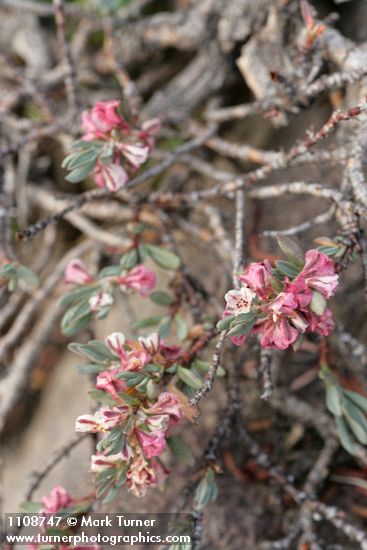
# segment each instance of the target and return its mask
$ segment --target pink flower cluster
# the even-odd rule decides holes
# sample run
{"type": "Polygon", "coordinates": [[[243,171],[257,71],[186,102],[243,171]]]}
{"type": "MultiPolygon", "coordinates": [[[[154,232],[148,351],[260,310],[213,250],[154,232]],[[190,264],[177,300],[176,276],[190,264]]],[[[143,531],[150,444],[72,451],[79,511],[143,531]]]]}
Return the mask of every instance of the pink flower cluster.
{"type": "Polygon", "coordinates": [[[130,288],[134,290],[143,297],[148,296],[156,284],[156,276],[154,272],[143,265],[139,265],[128,271],[124,271],[121,275],[110,277],[106,277],[102,279],[97,279],[89,273],[84,263],[78,259],[74,259],[69,262],[66,267],[64,277],[64,282],[68,284],[85,285],[100,284],[100,288],[97,288],[96,293],[89,298],[89,304],[91,311],[99,311],[103,308],[112,304],[113,300],[111,293],[112,286],[118,286],[120,290],[125,291],[130,288]]]}
{"type": "Polygon", "coordinates": [[[115,191],[122,187],[129,178],[129,172],[135,172],[147,160],[154,147],[154,137],[161,127],[159,119],[154,119],[144,122],[140,130],[132,129],[127,122],[117,111],[121,102],[116,100],[98,102],[92,109],[82,112],[82,124],[84,133],[82,137],[84,141],[103,141],[109,143],[113,150],[111,162],[104,162],[98,159],[93,172],[94,180],[99,187],[115,191]],[[121,164],[122,158],[125,162],[126,170],[121,164]]]}
{"type": "Polygon", "coordinates": [[[64,488],[57,484],[48,496],[43,497],[41,501],[43,506],[43,508],[38,512],[41,514],[54,514],[63,509],[65,509],[70,506],[73,502],[73,498],[64,488]]]}
{"type": "MultiPolygon", "coordinates": [[[[80,502],[75,500],[64,488],[59,485],[56,485],[49,495],[45,496],[41,499],[41,503],[42,507],[38,513],[44,515],[48,514],[53,515],[63,511],[69,507],[80,502]]],[[[83,546],[79,546],[59,545],[57,550],[83,550],[81,549],[90,550],[100,550],[99,545],[83,546]]],[[[39,550],[43,545],[32,544],[27,547],[31,550],[39,550]]],[[[48,529],[44,529],[46,535],[48,529]]]]}
{"type": "Polygon", "coordinates": [[[156,332],[147,338],[141,337],[137,340],[127,340],[122,333],[116,332],[109,335],[105,340],[106,345],[116,357],[116,362],[107,370],[98,374],[95,388],[109,394],[114,400],[114,406],[103,406],[93,415],[81,415],[76,421],[76,431],[80,432],[101,433],[104,438],[111,436],[111,432],[121,431],[125,436],[123,447],[118,453],[113,454],[102,452],[92,457],[92,471],[98,473],[107,469],[116,470],[116,474],[124,468],[126,472],[126,482],[129,489],[138,496],[143,496],[149,486],[159,484],[167,471],[157,457],[163,453],[166,447],[166,439],[170,427],[180,422],[182,414],[179,402],[175,395],[169,392],[159,393],[159,386],[152,380],[155,387],[152,395],[141,393],[137,387],[129,387],[126,379],[119,377],[122,373],[142,373],[143,369],[148,366],[157,372],[157,382],[166,368],[180,356],[181,348],[164,344],[156,332]],[[123,392],[136,399],[133,403],[125,397],[123,392]]]}
{"type": "MultiPolygon", "coordinates": [[[[238,277],[242,284],[240,290],[230,290],[225,297],[227,305],[223,315],[224,319],[232,315],[236,325],[236,318],[244,320],[251,333],[260,335],[260,344],[266,349],[285,349],[299,341],[303,334],[309,332],[316,332],[324,336],[328,335],[334,327],[331,311],[326,307],[326,300],[332,296],[338,284],[338,276],[335,272],[334,264],[327,256],[316,249],[312,249],[305,253],[305,261],[302,269],[297,269],[298,274],[290,279],[288,275],[280,279],[267,260],[250,264],[244,272],[238,277]]],[[[247,334],[241,334],[240,327],[232,337],[234,344],[240,345],[245,342],[247,334]]]]}

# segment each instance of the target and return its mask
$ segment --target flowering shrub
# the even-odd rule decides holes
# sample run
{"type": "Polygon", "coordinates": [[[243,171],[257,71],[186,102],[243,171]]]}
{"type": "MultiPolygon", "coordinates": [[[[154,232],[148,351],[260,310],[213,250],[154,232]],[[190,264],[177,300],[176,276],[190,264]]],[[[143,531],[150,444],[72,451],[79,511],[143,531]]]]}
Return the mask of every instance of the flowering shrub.
{"type": "Polygon", "coordinates": [[[98,102],[92,109],[82,112],[82,118],[83,134],[81,139],[74,142],[70,147],[75,151],[66,157],[62,166],[70,171],[66,179],[73,184],[82,181],[91,173],[97,186],[114,192],[121,188],[128,181],[130,174],[136,172],[147,160],[154,147],[155,137],[160,128],[160,120],[154,119],[144,122],[139,129],[132,128],[118,110],[121,106],[121,102],[116,100],[98,102]]]}
{"type": "MultiPolygon", "coordinates": [[[[61,343],[72,336],[71,348],[78,370],[88,376],[93,404],[75,414],[76,433],[38,466],[25,493],[30,501],[49,472],[81,442],[86,453],[91,448],[89,498],[77,500],[59,486],[32,507],[46,515],[96,510],[116,498],[126,511],[135,495],[167,509],[165,496],[150,496],[154,488],[166,489],[178,457],[194,468],[182,475],[172,511],[192,510],[194,548],[219,546],[208,520],[220,524],[226,503],[232,504],[232,522],[239,527],[222,533],[221,545],[241,547],[235,531],[251,533],[252,547],[327,548],[327,520],[343,535],[334,539],[335,547],[367,547],[367,532],[333,505],[348,502],[348,512],[366,518],[366,507],[354,505],[355,491],[366,492],[367,440],[366,351],[362,287],[367,305],[366,93],[364,85],[366,49],[362,31],[358,43],[342,34],[359,19],[361,8],[339,6],[343,0],[333,2],[177,1],[122,0],[36,1],[2,2],[1,15],[9,36],[2,44],[2,67],[6,93],[2,99],[0,205],[0,433],[13,437],[43,390],[61,343]],[[203,509],[217,498],[219,485],[230,490],[231,475],[238,484],[265,483],[267,491],[245,491],[254,497],[253,507],[239,492],[224,494],[204,523],[203,509]],[[271,239],[278,235],[295,235],[308,244],[319,227],[333,238],[321,237],[302,251],[286,237],[278,239],[285,258],[277,259],[271,239]],[[31,32],[22,46],[16,12],[20,4],[31,13],[31,32]],[[255,515],[267,508],[261,530],[255,515]],[[195,458],[184,439],[195,440],[195,458]],[[100,322],[111,313],[122,321],[100,322]],[[337,483],[350,484],[341,497],[337,483]],[[240,508],[242,504],[247,514],[244,531],[240,508]],[[333,303],[340,277],[344,287],[333,303]],[[62,339],[55,328],[61,315],[62,339]],[[201,427],[188,430],[198,417],[201,427]],[[279,485],[274,499],[273,482],[279,485]]],[[[78,402],[77,389],[66,368],[64,384],[54,386],[64,401],[78,402]]],[[[80,476],[74,457],[65,475],[80,476]]],[[[188,545],[174,544],[169,550],[186,550],[188,545]]],[[[38,454],[48,447],[48,441],[37,446],[38,454]]]]}
{"type": "MultiPolygon", "coordinates": [[[[64,283],[74,287],[60,299],[60,306],[66,308],[61,323],[62,332],[69,337],[84,329],[92,320],[105,318],[114,302],[116,289],[125,294],[133,292],[165,309],[163,314],[138,320],[132,327],[132,336],[128,337],[120,332],[113,332],[102,341],[92,340],[86,344],[72,343],[68,348],[88,362],[77,367],[81,372],[95,377],[94,387],[89,393],[99,406],[92,414],[83,414],[76,419],[76,432],[96,434],[96,449],[91,458],[91,471],[95,476],[96,496],[107,503],[115,499],[124,486],[137,497],[143,497],[149,488],[163,486],[169,473],[170,452],[191,462],[191,454],[182,438],[171,433],[186,418],[193,421],[197,414],[195,406],[197,397],[211,385],[216,376],[224,376],[225,372],[214,354],[212,364],[202,360],[197,355],[215,333],[214,324],[210,317],[195,328],[182,314],[186,299],[188,304],[193,297],[183,292],[179,258],[170,250],[153,243],[137,215],[127,228],[131,241],[117,264],[105,266],[94,276],[80,257],[72,259],[65,268],[64,283]],[[172,293],[157,289],[157,274],[145,264],[147,258],[159,268],[173,272],[172,293]],[[156,331],[145,337],[139,336],[138,329],[156,326],[156,331]],[[180,346],[167,343],[173,326],[180,346]]],[[[244,345],[249,335],[258,336],[261,348],[284,350],[292,347],[295,351],[300,347],[304,334],[314,332],[325,338],[334,327],[331,310],[327,308],[327,302],[333,295],[339,282],[334,263],[344,258],[348,248],[341,238],[317,240],[320,247],[309,250],[304,254],[294,242],[281,236],[278,242],[286,258],[272,265],[268,259],[252,263],[236,276],[238,284],[225,294],[226,307],[216,328],[238,345],[244,345]]],[[[148,121],[138,129],[133,129],[119,112],[120,101],[101,102],[82,114],[83,136],[71,146],[75,151],[65,159],[64,165],[70,172],[67,179],[72,182],[81,181],[91,173],[97,185],[115,191],[124,185],[131,174],[146,161],[154,146],[154,137],[160,126],[157,120],[148,121]]],[[[341,443],[350,454],[358,454],[356,443],[367,444],[367,400],[362,396],[340,386],[329,367],[322,362],[319,376],[325,383],[327,408],[334,416],[341,443]]],[[[58,485],[37,507],[40,513],[82,513],[90,507],[90,498],[77,501],[58,485]]],[[[194,492],[193,507],[198,513],[217,496],[216,465],[208,460],[194,492]]],[[[16,263],[7,263],[0,272],[12,290],[22,278],[31,286],[36,281],[31,272],[16,263]]]]}
{"type": "Polygon", "coordinates": [[[283,238],[279,243],[289,259],[277,261],[274,270],[268,260],[250,264],[246,270],[237,276],[241,284],[239,289],[230,290],[225,297],[227,305],[222,319],[217,325],[220,330],[228,330],[228,334],[237,346],[245,342],[248,334],[259,334],[261,346],[267,349],[286,349],[290,346],[297,348],[300,344],[303,334],[310,332],[316,332],[326,337],[334,327],[331,311],[327,307],[327,300],[333,295],[338,283],[338,276],[335,272],[333,261],[317,249],[308,250],[304,257],[291,241],[283,238]]]}

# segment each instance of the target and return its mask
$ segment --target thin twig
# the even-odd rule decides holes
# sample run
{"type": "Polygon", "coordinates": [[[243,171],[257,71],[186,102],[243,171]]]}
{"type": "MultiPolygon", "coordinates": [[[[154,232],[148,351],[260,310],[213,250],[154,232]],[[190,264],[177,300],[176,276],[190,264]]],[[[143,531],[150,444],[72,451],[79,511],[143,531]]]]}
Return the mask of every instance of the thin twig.
{"type": "Polygon", "coordinates": [[[79,103],[77,93],[77,79],[76,70],[72,58],[69,46],[67,41],[65,23],[64,4],[64,0],[53,0],[55,12],[55,18],[57,29],[57,34],[62,54],[65,72],[65,86],[69,104],[70,113],[73,117],[77,112],[79,103]]]}

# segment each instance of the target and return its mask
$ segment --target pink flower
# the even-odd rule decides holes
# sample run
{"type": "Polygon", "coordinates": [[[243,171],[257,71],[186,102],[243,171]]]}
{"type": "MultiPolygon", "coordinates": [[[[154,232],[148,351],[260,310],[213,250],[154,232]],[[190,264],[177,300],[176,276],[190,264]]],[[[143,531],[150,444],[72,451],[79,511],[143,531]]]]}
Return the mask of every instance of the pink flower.
{"type": "Polygon", "coordinates": [[[157,432],[161,432],[165,435],[169,427],[170,418],[168,414],[162,414],[147,416],[143,411],[139,411],[137,415],[137,419],[140,423],[139,428],[146,432],[150,433],[151,432],[155,433],[157,432]]]}
{"type": "Polygon", "coordinates": [[[96,433],[100,431],[102,429],[100,425],[96,420],[94,416],[95,415],[81,415],[76,419],[75,426],[75,431],[77,432],[88,433],[96,433]]]}
{"type": "Polygon", "coordinates": [[[117,128],[128,130],[128,126],[126,122],[116,111],[120,104],[120,101],[116,100],[111,100],[107,101],[98,102],[91,110],[86,110],[82,112],[82,124],[84,132],[82,139],[86,141],[109,137],[105,135],[117,128]]]}
{"type": "Polygon", "coordinates": [[[120,406],[111,408],[107,406],[103,406],[94,415],[82,415],[77,418],[75,426],[75,430],[78,432],[93,433],[110,431],[116,427],[125,423],[129,416],[130,412],[128,407],[120,406]]]}
{"type": "Polygon", "coordinates": [[[110,431],[120,425],[123,425],[129,417],[130,411],[127,406],[120,406],[111,408],[107,406],[104,406],[95,413],[95,417],[97,421],[102,426],[105,431],[110,431]]]}
{"type": "Polygon", "coordinates": [[[144,412],[148,415],[160,415],[162,414],[169,415],[171,426],[179,423],[182,418],[182,412],[180,404],[178,399],[173,393],[169,392],[162,392],[159,396],[155,404],[148,408],[144,408],[144,412]]]}
{"type": "Polygon", "coordinates": [[[146,351],[152,355],[156,354],[159,351],[160,347],[160,337],[158,333],[153,333],[147,337],[139,337],[138,340],[139,342],[146,351]]]}
{"type": "Polygon", "coordinates": [[[162,342],[160,346],[160,350],[159,350],[162,356],[169,361],[175,361],[178,359],[182,352],[182,347],[173,345],[169,345],[162,342]]]}
{"type": "Polygon", "coordinates": [[[287,314],[292,314],[294,309],[297,307],[297,302],[294,295],[289,292],[281,292],[275,299],[267,308],[272,313],[274,317],[282,313],[287,314]]]}
{"type": "Polygon", "coordinates": [[[329,298],[333,295],[338,283],[338,276],[335,272],[334,262],[317,249],[311,249],[305,253],[305,266],[293,282],[296,284],[301,280],[303,280],[307,286],[316,290],[322,294],[325,298],[329,298]]]}
{"type": "Polygon", "coordinates": [[[122,461],[122,457],[120,453],[113,455],[105,456],[100,453],[96,455],[92,455],[91,460],[91,471],[94,473],[99,473],[107,469],[111,468],[115,468],[120,465],[122,461]]]}
{"type": "Polygon", "coordinates": [[[129,488],[136,496],[140,497],[145,495],[147,490],[149,486],[155,484],[156,480],[155,474],[153,469],[144,458],[140,456],[132,463],[130,468],[127,473],[127,484],[129,488]]]}
{"type": "Polygon", "coordinates": [[[127,273],[126,275],[117,277],[115,282],[123,287],[132,288],[138,292],[142,297],[146,297],[155,286],[156,284],[156,276],[154,272],[148,269],[143,265],[138,265],[127,273]]]}
{"type": "Polygon", "coordinates": [[[251,309],[252,302],[255,296],[254,292],[249,288],[244,286],[239,290],[232,290],[228,291],[225,295],[226,304],[225,315],[238,315],[242,313],[248,313],[251,309]]]}
{"type": "Polygon", "coordinates": [[[298,331],[304,332],[308,326],[306,321],[300,313],[294,310],[297,308],[297,302],[292,293],[281,292],[274,301],[267,305],[264,309],[268,314],[268,318],[260,323],[253,331],[261,333],[261,337],[260,341],[262,346],[267,349],[275,348],[278,349],[286,349],[295,342],[298,336],[298,331]]]}
{"type": "Polygon", "coordinates": [[[126,339],[125,338],[124,334],[120,332],[115,332],[108,335],[105,339],[105,343],[117,356],[121,358],[126,356],[126,352],[124,347],[126,339]]]}
{"type": "Polygon", "coordinates": [[[64,277],[64,282],[68,284],[88,284],[93,283],[95,279],[89,274],[85,265],[82,261],[78,259],[74,259],[69,261],[66,267],[64,277]]]}
{"type": "Polygon", "coordinates": [[[140,131],[138,134],[138,138],[142,141],[149,147],[149,151],[153,150],[155,142],[154,136],[160,131],[161,127],[161,121],[157,118],[146,121],[143,123],[140,131]]]}
{"type": "Polygon", "coordinates": [[[298,336],[298,332],[295,328],[291,326],[286,317],[283,314],[274,321],[271,319],[266,320],[259,328],[261,335],[260,341],[262,346],[266,349],[286,349],[295,342],[298,336]]]}
{"type": "Polygon", "coordinates": [[[312,291],[306,284],[304,280],[297,277],[294,281],[290,282],[288,278],[289,277],[285,277],[285,292],[292,294],[297,303],[297,306],[302,309],[307,307],[310,303],[312,298],[312,291]]]}
{"type": "Polygon", "coordinates": [[[134,170],[137,170],[144,163],[145,163],[148,158],[149,154],[149,146],[139,143],[133,144],[119,144],[118,148],[122,153],[128,162],[134,170]]]}
{"type": "Polygon", "coordinates": [[[166,441],[164,433],[161,431],[149,432],[151,433],[140,430],[137,430],[137,437],[140,444],[145,455],[148,459],[152,457],[161,455],[164,450],[166,446],[166,441]]]}
{"type": "Polygon", "coordinates": [[[334,328],[335,324],[332,318],[332,312],[327,308],[323,314],[324,315],[317,315],[311,312],[307,316],[309,324],[309,331],[313,332],[317,332],[323,336],[328,336],[334,328]]]}
{"type": "Polygon", "coordinates": [[[125,169],[121,166],[118,161],[108,164],[97,161],[96,165],[93,171],[93,177],[95,182],[98,187],[102,188],[106,188],[112,192],[115,192],[124,186],[127,181],[128,181],[129,177],[125,169]]]}
{"type": "Polygon", "coordinates": [[[162,484],[169,473],[170,473],[168,469],[164,466],[160,460],[153,457],[150,462],[151,467],[153,468],[154,474],[154,481],[151,486],[157,486],[162,484]]]}
{"type": "Polygon", "coordinates": [[[48,496],[42,498],[42,503],[45,507],[39,513],[46,513],[53,514],[57,512],[62,509],[66,508],[72,503],[72,499],[71,495],[67,492],[58,484],[51,492],[48,496]]]}
{"type": "Polygon", "coordinates": [[[96,312],[101,310],[104,307],[111,305],[113,302],[113,298],[110,294],[106,292],[101,290],[99,293],[93,296],[89,299],[89,305],[92,311],[96,312]]]}
{"type": "Polygon", "coordinates": [[[112,370],[104,371],[98,374],[95,387],[96,389],[104,391],[108,393],[118,401],[120,398],[118,394],[125,391],[127,387],[124,381],[116,377],[118,370],[114,369],[112,370]]]}
{"type": "MultiPolygon", "coordinates": [[[[134,371],[139,370],[145,366],[151,359],[151,354],[142,346],[140,342],[138,343],[132,340],[126,341],[124,335],[119,332],[115,332],[106,337],[105,342],[108,347],[119,357],[122,370],[127,371],[134,371]],[[130,348],[129,352],[125,349],[125,345],[130,348]]],[[[115,369],[114,371],[106,371],[117,373],[115,369]]]]}
{"type": "Polygon", "coordinates": [[[125,359],[121,361],[121,366],[124,371],[138,371],[148,364],[152,356],[144,350],[142,351],[134,350],[128,354],[125,359]]]}
{"type": "Polygon", "coordinates": [[[251,263],[246,269],[243,274],[238,277],[240,281],[244,283],[256,293],[259,297],[266,300],[273,291],[270,281],[272,274],[272,270],[271,265],[269,261],[265,259],[263,262],[251,263]]]}
{"type": "Polygon", "coordinates": [[[247,339],[247,334],[239,336],[234,336],[230,337],[231,342],[235,345],[238,346],[244,345],[247,339]]]}

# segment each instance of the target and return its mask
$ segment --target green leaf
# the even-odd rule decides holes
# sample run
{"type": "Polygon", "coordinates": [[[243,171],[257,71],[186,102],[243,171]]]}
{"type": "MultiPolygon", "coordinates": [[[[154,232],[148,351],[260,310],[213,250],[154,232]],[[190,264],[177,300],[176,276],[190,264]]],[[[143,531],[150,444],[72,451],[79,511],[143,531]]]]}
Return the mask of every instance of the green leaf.
{"type": "Polygon", "coordinates": [[[162,316],[160,324],[158,328],[158,332],[161,337],[163,339],[168,337],[170,330],[171,322],[171,318],[167,316],[163,317],[162,316]]]}
{"type": "Polygon", "coordinates": [[[99,280],[105,277],[110,277],[117,276],[121,275],[121,274],[123,270],[121,266],[119,265],[111,265],[113,266],[108,266],[104,268],[99,272],[98,276],[99,280]]]}
{"type": "Polygon", "coordinates": [[[253,317],[249,317],[247,322],[244,322],[240,324],[236,324],[229,330],[228,335],[229,336],[240,336],[248,334],[251,330],[255,324],[257,320],[255,316],[251,316],[253,317]]]}
{"type": "Polygon", "coordinates": [[[90,285],[86,286],[79,286],[74,289],[60,298],[58,304],[60,307],[68,306],[77,302],[84,301],[88,300],[91,296],[97,293],[99,289],[99,285],[90,285]]]}
{"type": "MultiPolygon", "coordinates": [[[[68,170],[72,170],[77,168],[77,167],[85,165],[85,164],[95,162],[98,156],[98,150],[92,148],[79,153],[75,153],[66,158],[64,162],[69,158],[67,166],[68,170]]],[[[63,169],[66,167],[62,165],[63,169]]]]}
{"type": "Polygon", "coordinates": [[[111,406],[115,406],[116,404],[116,400],[109,394],[101,390],[93,389],[95,390],[90,390],[88,393],[92,399],[93,399],[99,403],[111,406]]]}
{"type": "Polygon", "coordinates": [[[178,314],[177,313],[174,317],[174,321],[176,326],[177,335],[180,341],[184,341],[187,337],[188,333],[188,326],[185,320],[178,314]]]}
{"type": "Polygon", "coordinates": [[[76,168],[69,173],[69,174],[64,178],[71,183],[77,183],[83,181],[92,171],[95,165],[95,161],[90,161],[76,168]]]}
{"type": "Polygon", "coordinates": [[[87,327],[90,322],[92,318],[92,314],[89,314],[85,316],[78,319],[74,322],[66,325],[61,324],[61,329],[63,334],[66,336],[70,337],[75,335],[87,327]]]}
{"type": "Polygon", "coordinates": [[[326,404],[328,409],[333,415],[338,416],[342,416],[341,397],[340,392],[337,386],[331,384],[326,386],[326,404]]]}
{"type": "Polygon", "coordinates": [[[174,436],[170,436],[167,440],[169,447],[174,455],[183,462],[191,466],[193,465],[195,461],[191,448],[191,446],[186,443],[180,436],[174,436]]]}
{"type": "Polygon", "coordinates": [[[270,279],[270,284],[277,293],[281,292],[283,289],[283,284],[280,279],[275,276],[271,276],[270,279]]]}
{"type": "Polygon", "coordinates": [[[206,474],[202,479],[198,485],[195,492],[194,501],[194,506],[196,510],[201,510],[208,504],[216,499],[218,492],[215,477],[214,471],[210,468],[206,474]]]}
{"type": "Polygon", "coordinates": [[[343,392],[345,396],[361,409],[366,413],[367,413],[367,398],[359,393],[348,390],[343,389],[343,392]]]}
{"type": "Polygon", "coordinates": [[[329,246],[321,245],[323,246],[319,246],[318,248],[320,251],[321,252],[328,256],[332,256],[336,255],[339,251],[339,246],[329,246]]]}
{"type": "Polygon", "coordinates": [[[342,445],[346,451],[353,455],[355,454],[355,449],[346,424],[343,418],[336,415],[335,420],[336,424],[340,441],[342,445]]]}
{"type": "Polygon", "coordinates": [[[147,365],[146,365],[143,370],[144,372],[153,373],[162,373],[163,369],[164,368],[160,365],[156,365],[151,363],[147,365]]]}
{"type": "Polygon", "coordinates": [[[142,263],[146,259],[149,254],[148,252],[147,245],[144,243],[140,243],[138,247],[138,251],[139,257],[142,263]]]}
{"type": "Polygon", "coordinates": [[[140,372],[136,371],[121,371],[123,372],[118,372],[116,375],[117,378],[122,379],[127,381],[134,378],[138,377],[139,381],[143,378],[144,378],[145,375],[140,372]]]}
{"type": "Polygon", "coordinates": [[[8,278],[12,278],[17,276],[17,264],[18,263],[14,262],[12,263],[8,263],[4,265],[0,268],[0,275],[3,277],[8,278]]]}
{"type": "Polygon", "coordinates": [[[145,394],[147,391],[147,385],[149,381],[149,378],[146,377],[134,387],[139,392],[145,394]]]}
{"type": "Polygon", "coordinates": [[[220,331],[223,331],[228,329],[231,323],[235,318],[234,314],[233,316],[229,316],[222,319],[216,324],[216,328],[220,331]]]}
{"type": "Polygon", "coordinates": [[[302,268],[304,265],[304,256],[303,252],[296,242],[295,242],[287,236],[279,235],[277,239],[279,246],[289,261],[296,266],[302,268]]]}
{"type": "Polygon", "coordinates": [[[81,149],[88,149],[92,147],[96,149],[100,149],[104,146],[104,142],[96,140],[92,140],[88,141],[84,140],[80,139],[82,140],[77,140],[73,142],[70,146],[70,149],[80,148],[81,149]]]}
{"type": "Polygon", "coordinates": [[[88,359],[93,359],[91,360],[97,362],[110,361],[116,361],[116,357],[104,343],[98,340],[91,340],[88,344],[72,343],[68,346],[69,350],[88,359]]]}
{"type": "Polygon", "coordinates": [[[91,500],[87,498],[81,502],[77,503],[78,504],[73,504],[65,508],[60,509],[57,513],[58,516],[60,512],[61,516],[65,518],[70,516],[71,515],[79,515],[89,510],[91,506],[91,500]]]}
{"type": "Polygon", "coordinates": [[[66,156],[63,161],[61,165],[62,169],[66,169],[71,162],[77,157],[79,153],[77,151],[66,156]]]}
{"type": "Polygon", "coordinates": [[[138,372],[122,372],[117,375],[118,379],[123,379],[126,381],[126,385],[129,387],[134,387],[136,386],[144,380],[146,380],[146,376],[142,373],[138,372]],[[129,376],[126,375],[128,374],[129,376]]]}
{"type": "Polygon", "coordinates": [[[159,305],[164,307],[168,307],[174,303],[175,302],[175,298],[171,295],[163,291],[153,291],[149,296],[150,299],[155,303],[159,305]]]}
{"type": "Polygon", "coordinates": [[[175,374],[177,369],[177,364],[173,364],[171,367],[167,368],[165,372],[172,374],[175,374]]]}
{"type": "Polygon", "coordinates": [[[18,275],[18,279],[19,278],[25,281],[27,285],[33,288],[37,287],[39,283],[39,280],[37,275],[31,270],[25,266],[19,266],[17,270],[18,275]]]}
{"type": "Polygon", "coordinates": [[[367,443],[367,420],[365,416],[355,404],[348,400],[344,403],[344,407],[343,407],[346,420],[355,436],[361,444],[366,445],[367,443]]]}
{"type": "Polygon", "coordinates": [[[111,502],[116,498],[120,491],[120,487],[116,486],[117,487],[112,488],[108,494],[103,501],[104,504],[110,503],[111,502]]]}
{"type": "Polygon", "coordinates": [[[106,366],[104,365],[100,365],[93,363],[86,363],[88,364],[78,365],[76,366],[77,370],[82,374],[97,374],[106,370],[106,366]]]}
{"type": "Polygon", "coordinates": [[[100,483],[97,489],[96,493],[96,497],[99,498],[113,485],[114,485],[114,478],[112,479],[106,479],[104,482],[100,483]]]}
{"type": "Polygon", "coordinates": [[[275,262],[276,267],[278,271],[292,279],[296,277],[300,271],[293,263],[287,261],[279,260],[275,262]]]}
{"type": "Polygon", "coordinates": [[[88,324],[92,317],[92,313],[88,302],[85,303],[77,304],[66,311],[61,321],[61,328],[63,333],[70,336],[74,334],[83,328],[88,324]]]}
{"type": "Polygon", "coordinates": [[[160,392],[159,386],[151,379],[147,379],[146,390],[147,397],[151,400],[156,400],[160,392]]]}
{"type": "MultiPolygon", "coordinates": [[[[201,373],[205,374],[209,371],[211,364],[208,362],[203,361],[198,359],[196,359],[193,364],[194,368],[201,373]]],[[[223,377],[227,374],[226,373],[224,369],[220,364],[217,369],[216,377],[223,377]]]]}
{"type": "Polygon", "coordinates": [[[176,254],[171,251],[161,247],[155,245],[147,244],[146,246],[148,254],[152,257],[156,264],[165,269],[169,270],[173,270],[173,271],[178,269],[180,265],[180,260],[176,254]]]}
{"type": "Polygon", "coordinates": [[[116,454],[122,451],[125,446],[126,438],[125,434],[121,431],[121,427],[120,430],[119,434],[110,443],[105,449],[106,455],[116,454]]]}
{"type": "Polygon", "coordinates": [[[138,262],[138,253],[136,249],[134,248],[123,255],[120,260],[120,265],[123,270],[129,270],[136,266],[138,262]]]}
{"type": "Polygon", "coordinates": [[[106,469],[101,471],[97,474],[95,479],[96,483],[99,483],[110,478],[110,479],[115,476],[115,469],[113,468],[106,468],[106,469]]]}
{"type": "Polygon", "coordinates": [[[238,315],[236,315],[231,323],[231,328],[232,328],[237,325],[247,323],[252,321],[256,318],[253,312],[249,312],[245,313],[242,313],[238,315]]]}
{"type": "Polygon", "coordinates": [[[309,306],[312,311],[318,315],[323,315],[327,306],[327,303],[323,295],[316,291],[312,291],[312,298],[309,306]]]}
{"type": "Polygon", "coordinates": [[[81,318],[90,313],[91,313],[90,307],[88,301],[84,302],[80,302],[76,304],[67,310],[64,315],[61,324],[62,326],[71,324],[81,318]]]}
{"type": "Polygon", "coordinates": [[[23,511],[30,514],[39,512],[42,506],[42,503],[40,502],[34,502],[26,501],[21,504],[20,507],[23,511]]]}
{"type": "Polygon", "coordinates": [[[204,382],[200,377],[191,370],[188,369],[181,366],[178,366],[177,370],[177,374],[180,380],[187,385],[192,388],[196,390],[202,389],[201,388],[204,382]]]}
{"type": "Polygon", "coordinates": [[[144,319],[142,319],[133,324],[133,330],[136,330],[146,328],[157,325],[162,319],[162,317],[160,316],[151,316],[153,317],[148,317],[144,319]]]}

